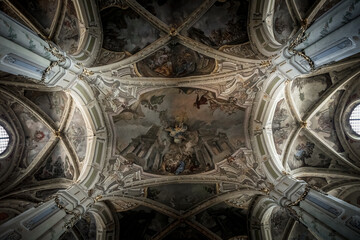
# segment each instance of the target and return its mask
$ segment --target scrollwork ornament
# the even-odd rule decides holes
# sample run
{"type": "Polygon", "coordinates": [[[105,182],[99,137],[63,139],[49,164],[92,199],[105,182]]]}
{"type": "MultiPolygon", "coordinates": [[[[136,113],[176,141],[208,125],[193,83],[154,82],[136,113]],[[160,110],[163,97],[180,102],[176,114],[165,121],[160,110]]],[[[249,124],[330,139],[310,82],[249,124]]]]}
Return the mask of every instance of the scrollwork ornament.
{"type": "Polygon", "coordinates": [[[45,46],[44,45],[44,49],[50,53],[54,56],[58,58],[58,60],[56,61],[52,61],[48,67],[43,71],[42,75],[41,82],[45,82],[46,78],[46,76],[50,73],[53,68],[57,66],[61,63],[65,62],[66,60],[65,56],[55,47],[50,43],[49,44],[48,42],[49,48],[45,46]]]}

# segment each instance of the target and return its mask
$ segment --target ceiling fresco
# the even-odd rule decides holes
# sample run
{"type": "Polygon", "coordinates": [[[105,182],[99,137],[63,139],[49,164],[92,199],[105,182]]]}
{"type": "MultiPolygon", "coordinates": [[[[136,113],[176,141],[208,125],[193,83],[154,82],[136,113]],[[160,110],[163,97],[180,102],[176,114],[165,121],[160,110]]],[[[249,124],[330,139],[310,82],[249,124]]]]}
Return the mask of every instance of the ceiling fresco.
{"type": "Polygon", "coordinates": [[[14,210],[6,208],[0,208],[0,224],[2,224],[18,215],[18,212],[14,210]]]}
{"type": "Polygon", "coordinates": [[[241,58],[256,59],[260,59],[258,55],[258,54],[255,53],[251,46],[250,42],[248,42],[244,43],[235,45],[225,45],[219,48],[219,50],[226,53],[230,55],[236,56],[241,58]]]}
{"type": "Polygon", "coordinates": [[[83,240],[96,240],[96,221],[94,217],[91,213],[88,213],[81,218],[81,220],[76,223],[75,227],[75,231],[77,230],[80,234],[83,240]]]}
{"type": "Polygon", "coordinates": [[[212,47],[219,48],[224,45],[233,45],[248,42],[247,27],[248,1],[242,1],[230,0],[228,1],[218,1],[209,9],[207,13],[200,18],[188,31],[188,35],[193,39],[212,47]]]}
{"type": "Polygon", "coordinates": [[[295,127],[296,123],[284,98],[283,98],[277,103],[276,107],[272,124],[272,127],[273,137],[277,153],[280,155],[282,154],[285,147],[290,134],[295,127]]]}
{"type": "Polygon", "coordinates": [[[287,212],[285,208],[277,207],[275,207],[272,211],[270,222],[271,226],[271,235],[273,240],[282,240],[284,236],[284,231],[288,223],[291,222],[290,217],[287,212]]]}
{"type": "Polygon", "coordinates": [[[215,196],[217,193],[216,184],[198,184],[194,185],[190,184],[170,184],[156,187],[149,187],[147,190],[147,196],[148,198],[166,205],[170,207],[179,211],[184,211],[189,209],[195,206],[199,203],[208,199],[215,196]]]}
{"type": "Polygon", "coordinates": [[[34,116],[34,114],[29,111],[21,105],[15,102],[12,106],[13,110],[18,117],[23,127],[23,130],[25,134],[25,145],[27,146],[25,154],[26,158],[24,162],[26,167],[28,166],[49,141],[51,136],[51,132],[39,119],[34,116]]]}
{"type": "Polygon", "coordinates": [[[73,115],[69,125],[68,128],[65,133],[69,140],[78,157],[79,161],[81,162],[85,159],[86,153],[87,141],[88,135],[84,119],[79,109],[76,107],[73,112],[73,115]]]}
{"type": "Polygon", "coordinates": [[[329,168],[330,164],[331,164],[332,160],[319,146],[309,139],[301,132],[296,140],[295,140],[293,149],[291,151],[291,156],[289,160],[288,158],[288,163],[291,170],[293,170],[302,167],[310,167],[325,168],[329,168]]]}
{"type": "Polygon", "coordinates": [[[105,65],[117,62],[125,58],[130,54],[128,52],[128,54],[124,52],[115,52],[107,50],[103,48],[101,48],[97,58],[93,65],[93,67],[105,65]]]}
{"type": "Polygon", "coordinates": [[[273,17],[273,30],[275,39],[280,43],[286,43],[289,38],[294,28],[294,23],[287,6],[286,0],[275,0],[275,7],[273,17]]]}
{"type": "Polygon", "coordinates": [[[59,127],[61,119],[62,116],[65,109],[66,102],[68,101],[68,98],[64,92],[49,92],[29,91],[25,91],[24,96],[28,98],[29,100],[33,102],[46,114],[54,121],[57,127],[59,127]]]}
{"type": "Polygon", "coordinates": [[[26,26],[26,24],[19,16],[14,10],[5,3],[3,2],[5,1],[0,1],[0,10],[4,12],[12,18],[19,22],[25,26],[26,26]]]}
{"type": "Polygon", "coordinates": [[[205,210],[197,215],[195,219],[201,224],[217,235],[222,239],[230,239],[237,236],[248,236],[247,227],[247,211],[239,208],[235,208],[228,205],[224,203],[220,203],[205,210]]]}
{"type": "Polygon", "coordinates": [[[168,25],[175,28],[180,26],[189,15],[198,7],[199,7],[203,0],[194,0],[190,1],[186,0],[179,0],[175,1],[171,0],[139,0],[138,2],[147,10],[152,14],[168,25]]]}
{"type": "Polygon", "coordinates": [[[18,200],[12,199],[14,200],[10,202],[0,201],[0,224],[2,224],[7,221],[21,213],[35,206],[35,204],[31,202],[22,200],[18,200]]]}
{"type": "Polygon", "coordinates": [[[351,193],[344,198],[344,202],[345,201],[354,205],[358,207],[360,207],[360,192],[358,190],[359,185],[356,185],[354,191],[355,189],[355,191],[351,193]]]}
{"type": "Polygon", "coordinates": [[[309,127],[316,132],[318,136],[322,139],[337,152],[345,152],[340,142],[336,133],[334,118],[335,120],[335,112],[341,97],[344,91],[339,91],[334,94],[331,98],[315,115],[311,120],[311,124],[309,127]]]}
{"type": "Polygon", "coordinates": [[[119,239],[129,240],[138,239],[152,239],[155,235],[163,230],[163,229],[175,220],[154,210],[150,208],[141,206],[131,210],[124,212],[118,212],[117,216],[119,220],[120,230],[120,234],[119,239]]]}
{"type": "Polygon", "coordinates": [[[61,49],[69,53],[69,54],[73,54],[77,52],[79,43],[80,35],[79,21],[77,15],[73,1],[67,1],[66,10],[64,18],[60,32],[55,40],[60,45],[61,49]]]}
{"type": "Polygon", "coordinates": [[[22,8],[44,28],[46,32],[49,32],[53,19],[55,15],[58,4],[58,0],[15,0],[17,1],[13,1],[18,7],[22,8]]]}
{"type": "Polygon", "coordinates": [[[153,54],[141,61],[136,64],[138,72],[141,76],[148,77],[183,77],[197,75],[202,75],[209,74],[215,69],[216,63],[215,59],[207,57],[192,50],[180,44],[169,44],[162,48],[153,54]]]}
{"type": "Polygon", "coordinates": [[[59,240],[96,240],[96,235],[97,231],[96,226],[96,221],[94,217],[91,213],[88,213],[83,216],[75,225],[71,230],[67,231],[62,235],[60,236],[59,240]]]}
{"type": "Polygon", "coordinates": [[[314,18],[315,19],[319,18],[322,15],[326,12],[328,11],[338,3],[342,0],[328,0],[324,2],[324,5],[320,8],[318,12],[314,18]]]}
{"type": "Polygon", "coordinates": [[[34,176],[38,181],[51,179],[58,178],[62,178],[73,179],[74,172],[74,168],[70,162],[70,161],[69,157],[67,153],[63,148],[61,144],[58,144],[48,158],[40,168],[34,176]]]}
{"type": "Polygon", "coordinates": [[[288,235],[288,239],[294,240],[297,239],[316,240],[317,238],[313,235],[312,234],[307,228],[307,227],[302,224],[303,223],[296,222],[289,236],[288,235]]]}
{"type": "Polygon", "coordinates": [[[122,9],[118,7],[110,7],[102,10],[100,14],[104,32],[103,47],[108,50],[118,52],[128,52],[134,54],[159,38],[159,31],[155,29],[152,25],[145,20],[130,8],[122,9]]]}
{"type": "Polygon", "coordinates": [[[298,78],[293,81],[291,88],[291,95],[294,101],[301,116],[311,108],[313,104],[317,102],[324,93],[332,84],[330,77],[327,73],[323,75],[320,75],[312,77],[306,78],[298,78]]]}
{"type": "Polygon", "coordinates": [[[117,134],[117,151],[129,161],[141,166],[145,171],[157,174],[192,174],[212,170],[216,164],[232,154],[235,150],[244,145],[245,140],[243,123],[245,114],[243,109],[230,100],[225,100],[218,98],[212,93],[204,90],[184,88],[171,88],[150,92],[142,95],[138,101],[114,117],[115,126],[117,134]]]}
{"type": "Polygon", "coordinates": [[[183,223],[177,227],[177,228],[164,238],[162,239],[167,240],[207,240],[208,238],[198,231],[187,224],[183,223]]]}
{"type": "Polygon", "coordinates": [[[303,17],[301,18],[305,18],[307,16],[307,12],[311,9],[311,6],[312,8],[314,4],[315,6],[315,2],[310,0],[296,0],[294,1],[300,14],[303,17]]]}
{"type": "MultiPolygon", "coordinates": [[[[255,47],[257,38],[249,40],[247,29],[255,22],[261,25],[261,18],[250,13],[250,0],[221,0],[209,1],[209,6],[202,6],[203,0],[86,0],[82,1],[72,0],[15,0],[26,17],[43,27],[49,38],[69,54],[82,53],[84,35],[98,36],[91,59],[83,65],[90,75],[72,85],[77,91],[54,91],[35,86],[32,81],[0,73],[0,90],[9,90],[10,103],[1,103],[14,111],[14,120],[20,119],[18,129],[24,150],[19,161],[11,168],[11,158],[0,161],[0,179],[10,169],[0,188],[0,224],[18,215],[38,203],[52,199],[57,192],[83,180],[89,197],[102,196],[89,210],[103,215],[84,214],[72,229],[64,233],[60,239],[93,239],[111,231],[111,238],[181,240],[212,239],[241,240],[250,238],[250,216],[258,200],[267,197],[283,169],[271,169],[282,164],[286,170],[315,187],[324,188],[344,180],[337,176],[344,174],[349,182],[358,177],[358,172],[349,168],[344,159],[359,163],[360,143],[345,135],[346,141],[341,138],[336,128],[339,103],[346,94],[345,87],[339,90],[307,120],[306,117],[342,77],[335,71],[316,76],[293,79],[273,78],[278,73],[276,68],[267,68],[268,63],[255,47]],[[96,19],[86,29],[79,13],[88,13],[89,1],[96,19]],[[187,20],[191,22],[178,32],[172,31],[187,20]],[[10,199],[15,205],[4,207],[3,202],[10,199]],[[196,9],[199,15],[193,19],[187,19],[196,9]],[[77,104],[88,97],[92,101],[83,105],[77,104]],[[72,93],[86,96],[72,99],[72,93]],[[108,225],[101,222],[108,219],[115,219],[108,225]],[[354,150],[349,156],[348,147],[354,150]],[[280,160],[279,165],[273,163],[280,160]]],[[[340,1],[275,0],[275,7],[264,14],[267,25],[273,29],[275,39],[282,44],[287,42],[300,27],[301,17],[305,17],[316,3],[324,11],[340,1]],[[296,8],[301,15],[294,17],[296,8]]],[[[267,218],[273,239],[315,239],[303,225],[291,221],[287,209],[276,207],[267,218]]],[[[360,207],[360,195],[356,193],[345,196],[347,201],[360,207]]],[[[355,89],[347,103],[360,98],[360,90],[355,89]]],[[[0,0],[0,9],[5,9],[8,3],[0,0]]],[[[346,189],[339,186],[334,195],[342,193],[346,189]]],[[[0,106],[0,115],[5,107],[0,106]]],[[[251,227],[260,227],[260,222],[251,227]]]]}

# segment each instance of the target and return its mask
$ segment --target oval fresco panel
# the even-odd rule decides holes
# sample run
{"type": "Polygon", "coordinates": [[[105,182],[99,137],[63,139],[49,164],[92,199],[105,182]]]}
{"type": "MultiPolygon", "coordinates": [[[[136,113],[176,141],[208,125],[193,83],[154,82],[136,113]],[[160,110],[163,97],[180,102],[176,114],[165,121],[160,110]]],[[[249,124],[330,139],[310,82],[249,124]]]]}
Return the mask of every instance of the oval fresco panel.
{"type": "Polygon", "coordinates": [[[226,100],[217,98],[213,93],[203,90],[184,88],[169,88],[150,92],[142,95],[139,100],[114,117],[117,137],[117,153],[122,155],[129,161],[143,167],[144,171],[156,174],[191,174],[203,172],[213,169],[217,163],[234,153],[236,149],[244,145],[245,140],[243,123],[245,114],[244,110],[234,103],[232,99],[226,100]]]}
{"type": "Polygon", "coordinates": [[[151,55],[136,64],[139,74],[146,77],[183,77],[195,75],[200,75],[209,74],[215,69],[216,63],[215,59],[207,57],[192,50],[180,44],[168,44],[151,55]]]}

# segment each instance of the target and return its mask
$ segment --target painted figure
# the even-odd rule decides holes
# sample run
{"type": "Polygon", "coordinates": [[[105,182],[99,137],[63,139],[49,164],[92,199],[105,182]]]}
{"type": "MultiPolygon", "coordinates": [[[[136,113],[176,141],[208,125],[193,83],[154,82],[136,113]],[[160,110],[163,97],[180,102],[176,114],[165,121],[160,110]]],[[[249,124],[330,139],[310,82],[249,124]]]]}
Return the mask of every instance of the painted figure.
{"type": "Polygon", "coordinates": [[[181,143],[185,138],[184,134],[187,130],[187,127],[182,123],[177,123],[174,128],[170,127],[164,130],[169,131],[169,135],[174,138],[174,143],[181,143]]]}
{"type": "Polygon", "coordinates": [[[197,107],[197,109],[200,109],[201,104],[202,105],[206,105],[208,101],[208,100],[205,96],[205,94],[203,94],[199,99],[199,94],[197,94],[197,96],[196,100],[193,105],[195,107],[197,107]]]}

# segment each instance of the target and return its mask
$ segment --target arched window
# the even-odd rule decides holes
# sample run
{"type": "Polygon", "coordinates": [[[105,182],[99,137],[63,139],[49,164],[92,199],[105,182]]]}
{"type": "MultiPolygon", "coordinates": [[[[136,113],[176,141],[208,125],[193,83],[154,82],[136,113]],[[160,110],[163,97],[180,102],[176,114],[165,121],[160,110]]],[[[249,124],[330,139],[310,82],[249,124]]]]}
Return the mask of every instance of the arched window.
{"type": "Polygon", "coordinates": [[[0,154],[4,153],[8,147],[10,138],[8,133],[5,128],[1,125],[0,126],[0,154]]]}
{"type": "Polygon", "coordinates": [[[359,135],[360,135],[360,104],[358,104],[352,111],[349,119],[350,125],[353,131],[359,135]]]}

